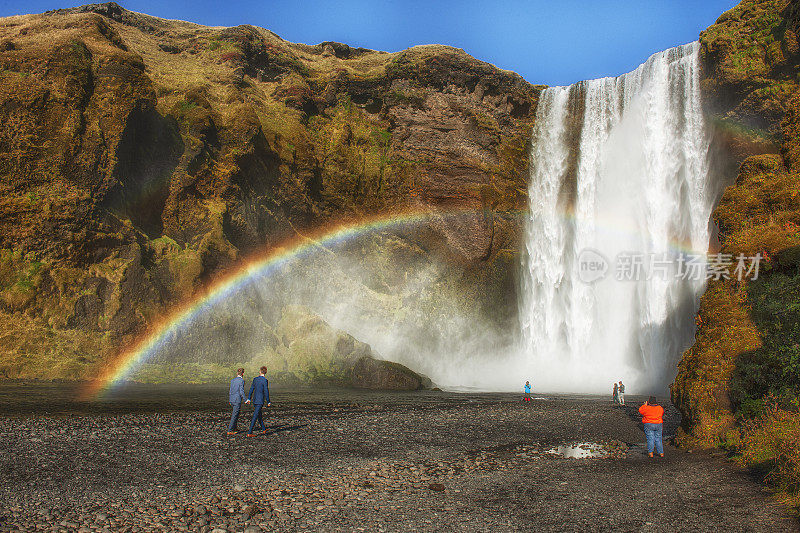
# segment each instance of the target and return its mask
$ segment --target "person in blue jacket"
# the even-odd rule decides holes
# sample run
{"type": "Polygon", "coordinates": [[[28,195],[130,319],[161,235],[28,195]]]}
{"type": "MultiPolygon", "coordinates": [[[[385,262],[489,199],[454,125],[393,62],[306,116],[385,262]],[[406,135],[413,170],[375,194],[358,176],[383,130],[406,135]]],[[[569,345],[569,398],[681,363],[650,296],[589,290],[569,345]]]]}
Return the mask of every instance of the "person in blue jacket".
{"type": "Polygon", "coordinates": [[[529,381],[526,381],[524,388],[524,394],[523,401],[531,401],[531,386],[529,381]]]}
{"type": "Polygon", "coordinates": [[[254,378],[249,391],[248,398],[253,403],[254,409],[253,415],[247,437],[252,437],[256,436],[253,432],[257,421],[260,425],[261,429],[264,435],[267,431],[263,422],[262,413],[262,409],[264,405],[271,406],[269,397],[268,382],[265,376],[267,369],[264,365],[260,369],[260,375],[254,378]]]}
{"type": "Polygon", "coordinates": [[[250,403],[250,400],[244,395],[244,369],[240,367],[237,371],[237,375],[231,381],[229,391],[229,402],[233,409],[230,423],[227,434],[230,435],[236,434],[238,420],[240,413],[242,401],[245,403],[250,403]]]}

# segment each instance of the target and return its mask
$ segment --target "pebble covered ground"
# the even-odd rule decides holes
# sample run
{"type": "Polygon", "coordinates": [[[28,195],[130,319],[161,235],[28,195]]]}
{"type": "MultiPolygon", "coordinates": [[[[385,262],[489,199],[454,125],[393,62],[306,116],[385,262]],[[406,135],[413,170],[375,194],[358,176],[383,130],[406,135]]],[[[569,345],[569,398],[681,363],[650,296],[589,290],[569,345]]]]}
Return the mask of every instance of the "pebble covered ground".
{"type": "MultiPolygon", "coordinates": [[[[668,446],[665,459],[647,459],[642,450],[643,437],[634,412],[641,399],[629,397],[627,408],[614,407],[606,398],[543,398],[524,403],[515,395],[452,394],[392,395],[300,401],[275,393],[273,407],[267,411],[268,433],[252,438],[225,435],[228,412],[226,404],[200,410],[61,413],[39,415],[8,413],[0,418],[0,531],[73,531],[86,532],[199,531],[203,532],[312,531],[798,531],[798,526],[750,475],[720,457],[681,451],[668,446]],[[551,452],[554,447],[577,442],[603,443],[607,457],[571,460],[551,452]]],[[[665,433],[674,432],[679,415],[670,407],[665,433]]]]}

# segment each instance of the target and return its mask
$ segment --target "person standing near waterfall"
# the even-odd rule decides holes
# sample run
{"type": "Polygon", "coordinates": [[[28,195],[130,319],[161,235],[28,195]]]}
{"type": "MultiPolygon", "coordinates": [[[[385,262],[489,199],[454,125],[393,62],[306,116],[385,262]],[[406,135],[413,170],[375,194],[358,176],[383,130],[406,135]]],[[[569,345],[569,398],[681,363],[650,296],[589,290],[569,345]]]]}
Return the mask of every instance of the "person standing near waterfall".
{"type": "Polygon", "coordinates": [[[663,417],[664,411],[663,407],[658,404],[655,396],[650,396],[648,400],[639,408],[639,412],[642,416],[642,422],[644,426],[644,431],[646,439],[647,453],[649,457],[653,457],[654,448],[660,457],[664,457],[662,437],[663,429],[663,417]]]}
{"type": "Polygon", "coordinates": [[[529,381],[526,381],[524,388],[524,396],[523,401],[531,401],[531,386],[529,381]]]}
{"type": "Polygon", "coordinates": [[[229,391],[229,402],[233,408],[227,435],[233,435],[237,433],[237,425],[240,413],[242,402],[246,403],[250,403],[250,400],[244,395],[244,368],[240,368],[237,370],[237,374],[231,381],[229,391]]]}
{"type": "Polygon", "coordinates": [[[623,380],[620,380],[618,386],[618,396],[619,404],[624,406],[625,405],[624,396],[625,390],[625,386],[622,381],[623,380]]]}
{"type": "Polygon", "coordinates": [[[256,436],[253,432],[257,422],[260,426],[263,434],[268,433],[263,421],[262,412],[263,405],[271,406],[268,387],[268,381],[265,376],[267,372],[267,368],[263,365],[260,369],[260,375],[254,378],[249,391],[248,398],[253,404],[254,410],[250,426],[247,437],[252,437],[256,436]]]}

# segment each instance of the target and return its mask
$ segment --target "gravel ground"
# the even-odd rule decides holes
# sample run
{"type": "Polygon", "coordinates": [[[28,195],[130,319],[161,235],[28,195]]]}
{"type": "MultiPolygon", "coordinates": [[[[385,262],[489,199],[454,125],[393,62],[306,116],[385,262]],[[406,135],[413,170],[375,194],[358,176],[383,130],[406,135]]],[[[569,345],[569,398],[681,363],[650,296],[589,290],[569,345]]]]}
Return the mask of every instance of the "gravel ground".
{"type": "MultiPolygon", "coordinates": [[[[538,399],[526,404],[509,395],[429,393],[422,395],[391,394],[315,396],[311,402],[290,394],[275,394],[265,419],[270,431],[257,437],[226,436],[227,405],[194,407],[200,410],[132,410],[68,413],[52,408],[37,416],[8,409],[0,421],[0,531],[287,531],[798,531],[798,526],[749,475],[718,456],[687,453],[668,446],[665,459],[648,459],[643,452],[643,436],[634,412],[642,399],[628,396],[628,408],[616,408],[606,399],[583,397],[538,399]],[[603,443],[610,454],[607,458],[569,459],[548,452],[555,446],[583,441],[603,443]]],[[[664,433],[672,434],[680,418],[670,407],[664,433]]]]}

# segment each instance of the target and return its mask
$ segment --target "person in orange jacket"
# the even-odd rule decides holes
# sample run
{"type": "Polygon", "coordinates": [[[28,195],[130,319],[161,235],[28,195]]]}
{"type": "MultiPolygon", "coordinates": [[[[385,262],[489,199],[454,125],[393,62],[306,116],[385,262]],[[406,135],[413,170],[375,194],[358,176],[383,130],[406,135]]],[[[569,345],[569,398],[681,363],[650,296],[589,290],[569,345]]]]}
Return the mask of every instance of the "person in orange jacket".
{"type": "Polygon", "coordinates": [[[663,417],[664,411],[663,407],[658,404],[655,396],[650,396],[648,400],[639,408],[639,412],[642,416],[642,422],[644,426],[644,431],[646,439],[648,456],[653,457],[654,448],[660,457],[664,457],[664,453],[662,440],[663,426],[663,417]]]}

